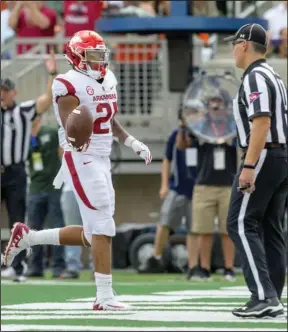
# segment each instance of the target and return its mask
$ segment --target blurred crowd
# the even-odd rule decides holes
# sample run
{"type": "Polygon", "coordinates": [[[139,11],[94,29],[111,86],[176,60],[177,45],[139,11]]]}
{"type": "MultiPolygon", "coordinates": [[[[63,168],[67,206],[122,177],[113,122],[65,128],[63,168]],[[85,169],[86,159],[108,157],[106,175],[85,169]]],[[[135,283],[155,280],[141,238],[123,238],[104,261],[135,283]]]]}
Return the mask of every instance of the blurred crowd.
{"type": "MultiPolygon", "coordinates": [[[[52,37],[59,35],[66,37],[70,37],[76,32],[80,30],[94,30],[95,22],[101,17],[151,17],[159,15],[165,16],[170,14],[171,1],[160,0],[152,1],[114,1],[1,1],[1,44],[8,42],[15,34],[18,38],[27,37],[37,38],[46,37],[52,37]]],[[[287,1],[277,1],[275,5],[264,14],[264,18],[268,20],[269,24],[270,41],[269,56],[274,57],[287,58],[287,1]]],[[[222,15],[227,16],[228,11],[227,3],[230,1],[205,1],[200,0],[192,2],[191,10],[195,16],[217,16],[222,15]]],[[[28,44],[18,45],[17,53],[22,54],[29,50],[32,46],[28,44]]],[[[199,38],[207,43],[209,38],[206,34],[199,34],[199,38]]],[[[242,1],[247,5],[254,1],[242,1]]]]}

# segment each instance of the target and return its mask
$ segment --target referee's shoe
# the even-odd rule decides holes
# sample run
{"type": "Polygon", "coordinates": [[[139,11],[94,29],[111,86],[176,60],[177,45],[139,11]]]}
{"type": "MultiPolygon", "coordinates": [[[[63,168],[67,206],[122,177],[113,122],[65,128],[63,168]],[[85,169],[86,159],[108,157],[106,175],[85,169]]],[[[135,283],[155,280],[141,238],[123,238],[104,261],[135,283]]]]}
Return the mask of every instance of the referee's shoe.
{"type": "Polygon", "coordinates": [[[234,309],[232,312],[232,314],[238,317],[247,318],[273,318],[281,316],[285,315],[284,314],[284,308],[282,304],[278,299],[277,297],[269,298],[271,299],[260,300],[256,298],[251,297],[251,298],[243,307],[234,309]]]}

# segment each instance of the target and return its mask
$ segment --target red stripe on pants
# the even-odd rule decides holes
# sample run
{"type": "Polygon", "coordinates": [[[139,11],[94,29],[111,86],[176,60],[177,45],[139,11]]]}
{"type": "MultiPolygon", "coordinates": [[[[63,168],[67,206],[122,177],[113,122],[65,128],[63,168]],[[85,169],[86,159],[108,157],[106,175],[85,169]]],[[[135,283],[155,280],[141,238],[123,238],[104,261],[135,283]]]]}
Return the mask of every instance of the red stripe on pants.
{"type": "Polygon", "coordinates": [[[83,187],[81,183],[72,157],[72,153],[70,151],[66,151],[64,155],[66,162],[72,178],[73,183],[77,193],[84,204],[89,208],[93,210],[98,210],[94,207],[93,207],[86,195],[83,187]]]}

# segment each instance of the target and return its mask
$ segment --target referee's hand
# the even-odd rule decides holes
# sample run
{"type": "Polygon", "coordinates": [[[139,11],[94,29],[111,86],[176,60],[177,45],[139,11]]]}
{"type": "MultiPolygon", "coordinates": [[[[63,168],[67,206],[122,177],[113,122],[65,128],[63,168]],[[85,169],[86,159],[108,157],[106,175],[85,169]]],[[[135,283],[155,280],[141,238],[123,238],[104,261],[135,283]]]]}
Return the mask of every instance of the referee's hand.
{"type": "Polygon", "coordinates": [[[253,169],[243,168],[239,178],[239,187],[242,188],[249,187],[246,189],[241,190],[242,193],[246,193],[244,192],[250,193],[254,192],[255,188],[255,170],[253,169]]]}

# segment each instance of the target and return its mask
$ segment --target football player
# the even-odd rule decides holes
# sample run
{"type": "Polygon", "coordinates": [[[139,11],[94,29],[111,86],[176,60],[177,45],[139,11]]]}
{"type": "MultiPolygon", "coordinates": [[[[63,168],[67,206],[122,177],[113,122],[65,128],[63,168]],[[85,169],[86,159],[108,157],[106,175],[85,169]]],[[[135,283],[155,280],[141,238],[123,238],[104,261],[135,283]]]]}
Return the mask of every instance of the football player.
{"type": "Polygon", "coordinates": [[[111,269],[111,241],[115,233],[114,211],[115,197],[111,177],[109,156],[114,135],[128,147],[132,148],[137,155],[144,159],[147,165],[151,162],[152,157],[148,147],[127,133],[114,117],[117,112],[117,93],[116,89],[117,81],[112,71],[108,69],[109,52],[102,37],[94,31],[78,31],[71,39],[67,46],[66,57],[73,68],[66,73],[56,76],[53,85],[53,98],[55,114],[59,125],[59,137],[60,145],[64,151],[62,166],[54,182],[56,188],[61,187],[64,180],[73,190],[80,208],[83,226],[70,226],[58,229],[51,229],[40,231],[34,231],[22,223],[17,223],[13,226],[11,237],[5,252],[5,264],[9,266],[18,253],[35,245],[70,245],[91,247],[95,269],[96,297],[93,310],[125,310],[128,306],[117,301],[113,293],[111,269]],[[66,140],[65,128],[66,120],[73,110],[82,105],[88,107],[94,119],[94,129],[89,141],[81,149],[76,151],[66,140]]]}

